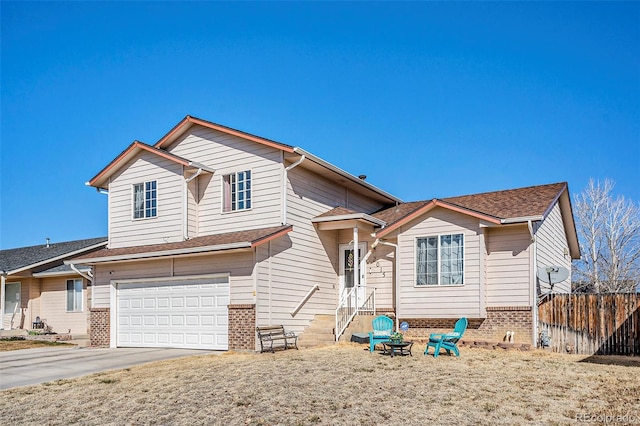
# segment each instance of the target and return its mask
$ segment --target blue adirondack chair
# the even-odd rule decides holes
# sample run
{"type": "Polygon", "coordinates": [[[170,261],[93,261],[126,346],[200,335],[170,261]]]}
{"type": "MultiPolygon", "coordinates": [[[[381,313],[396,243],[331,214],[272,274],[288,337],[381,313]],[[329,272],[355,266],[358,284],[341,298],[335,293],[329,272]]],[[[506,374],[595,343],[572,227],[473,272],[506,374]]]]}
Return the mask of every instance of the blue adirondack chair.
{"type": "Polygon", "coordinates": [[[372,323],[373,331],[369,333],[369,340],[370,352],[374,352],[374,348],[377,343],[388,341],[393,331],[394,324],[393,320],[386,316],[380,315],[373,319],[372,323]]]}
{"type": "Polygon", "coordinates": [[[468,323],[467,318],[463,317],[456,322],[453,332],[444,334],[431,334],[423,355],[427,355],[430,347],[434,347],[434,358],[438,356],[440,349],[445,349],[450,356],[452,350],[458,358],[459,354],[457,343],[460,339],[466,330],[468,323]]]}

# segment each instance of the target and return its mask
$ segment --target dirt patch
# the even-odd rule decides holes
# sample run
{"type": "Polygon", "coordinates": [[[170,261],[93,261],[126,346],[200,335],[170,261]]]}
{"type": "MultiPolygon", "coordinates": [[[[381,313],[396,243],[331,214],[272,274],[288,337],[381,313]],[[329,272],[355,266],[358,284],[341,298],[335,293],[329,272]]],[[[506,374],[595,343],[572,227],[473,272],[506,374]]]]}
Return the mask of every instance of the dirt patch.
{"type": "Polygon", "coordinates": [[[391,357],[369,352],[366,346],[350,343],[315,349],[282,351],[274,354],[230,353],[220,356],[200,356],[160,362],[128,369],[0,392],[0,414],[4,422],[12,424],[130,424],[337,425],[422,424],[429,421],[458,424],[574,424],[577,419],[591,419],[595,416],[633,416],[640,421],[640,371],[637,366],[583,362],[584,356],[554,354],[541,351],[491,351],[462,347],[460,358],[443,355],[437,358],[423,355],[419,347],[414,347],[414,357],[391,357]]]}
{"type": "Polygon", "coordinates": [[[48,341],[30,340],[18,339],[12,338],[10,339],[0,339],[0,351],[5,351],[25,349],[35,348],[39,347],[62,346],[69,344],[48,341]]]}

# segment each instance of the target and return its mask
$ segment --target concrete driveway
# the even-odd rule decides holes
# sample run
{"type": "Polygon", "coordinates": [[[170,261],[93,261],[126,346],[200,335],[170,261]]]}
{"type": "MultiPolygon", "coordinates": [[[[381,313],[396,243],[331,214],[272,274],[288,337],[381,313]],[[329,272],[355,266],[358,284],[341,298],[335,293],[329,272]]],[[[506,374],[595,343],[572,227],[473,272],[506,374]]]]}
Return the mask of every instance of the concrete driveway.
{"type": "Polygon", "coordinates": [[[33,385],[65,378],[72,378],[109,370],[121,369],[150,362],[188,356],[214,354],[223,353],[216,351],[181,349],[149,348],[100,348],[96,349],[72,347],[49,347],[0,352],[0,389],[5,389],[22,386],[33,385]]]}

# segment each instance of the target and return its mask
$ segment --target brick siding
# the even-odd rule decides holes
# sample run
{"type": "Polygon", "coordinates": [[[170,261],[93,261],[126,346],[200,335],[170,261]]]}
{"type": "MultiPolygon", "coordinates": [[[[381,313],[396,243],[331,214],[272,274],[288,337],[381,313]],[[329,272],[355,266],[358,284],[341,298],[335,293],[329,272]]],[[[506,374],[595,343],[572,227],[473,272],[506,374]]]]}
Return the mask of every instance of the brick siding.
{"type": "Polygon", "coordinates": [[[235,350],[242,349],[255,350],[256,340],[256,325],[255,304],[237,304],[235,305],[228,305],[229,320],[228,331],[228,344],[229,350],[235,350]]]}
{"type": "MultiPolygon", "coordinates": [[[[486,318],[468,318],[468,327],[463,337],[466,340],[474,339],[495,342],[505,341],[507,331],[512,331],[514,335],[513,343],[520,343],[533,344],[532,334],[533,330],[533,320],[531,307],[525,306],[505,306],[503,307],[488,307],[486,318]]],[[[422,318],[400,319],[400,322],[406,321],[409,325],[409,329],[406,334],[407,338],[419,341],[426,341],[430,333],[444,333],[452,330],[458,318],[422,318]]]]}
{"type": "Polygon", "coordinates": [[[90,342],[90,346],[95,347],[108,347],[110,344],[110,308],[91,308],[89,318],[90,342]]]}

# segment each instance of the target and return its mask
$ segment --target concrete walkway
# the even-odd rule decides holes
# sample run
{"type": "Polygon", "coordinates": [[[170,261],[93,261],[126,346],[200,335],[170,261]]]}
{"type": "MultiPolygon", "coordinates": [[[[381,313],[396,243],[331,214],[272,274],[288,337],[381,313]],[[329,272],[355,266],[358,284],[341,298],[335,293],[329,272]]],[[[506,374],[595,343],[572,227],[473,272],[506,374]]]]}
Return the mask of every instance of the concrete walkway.
{"type": "Polygon", "coordinates": [[[72,378],[109,370],[121,369],[150,362],[188,356],[215,354],[223,353],[216,351],[181,349],[147,348],[103,348],[95,349],[72,347],[49,347],[0,352],[0,389],[7,389],[15,387],[39,384],[60,379],[72,378]]]}

